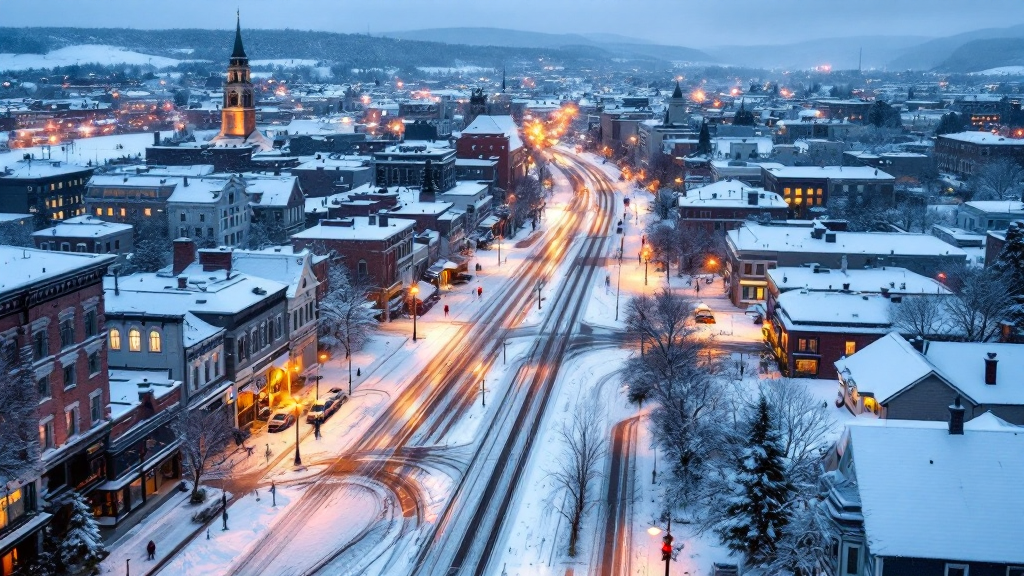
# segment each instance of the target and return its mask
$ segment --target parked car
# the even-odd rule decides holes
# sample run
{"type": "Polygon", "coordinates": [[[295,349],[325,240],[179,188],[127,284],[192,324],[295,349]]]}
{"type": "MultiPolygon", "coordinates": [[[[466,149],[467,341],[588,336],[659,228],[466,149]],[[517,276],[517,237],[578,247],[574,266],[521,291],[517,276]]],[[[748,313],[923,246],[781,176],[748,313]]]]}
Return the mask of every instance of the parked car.
{"type": "Polygon", "coordinates": [[[466,284],[472,281],[473,275],[464,273],[458,273],[454,278],[451,283],[454,285],[461,285],[466,284]]]}
{"type": "Polygon", "coordinates": [[[297,421],[291,413],[285,412],[276,412],[270,419],[268,425],[268,432],[273,433],[279,432],[285,430],[297,421]]]}
{"type": "Polygon", "coordinates": [[[715,318],[710,308],[705,304],[702,303],[697,305],[694,312],[695,316],[695,321],[698,323],[711,324],[715,324],[716,322],[715,318]]]}
{"type": "Polygon", "coordinates": [[[308,424],[312,424],[318,419],[322,422],[326,420],[336,412],[347,401],[347,397],[344,393],[339,391],[339,392],[321,399],[313,404],[308,411],[306,420],[308,424]]]}

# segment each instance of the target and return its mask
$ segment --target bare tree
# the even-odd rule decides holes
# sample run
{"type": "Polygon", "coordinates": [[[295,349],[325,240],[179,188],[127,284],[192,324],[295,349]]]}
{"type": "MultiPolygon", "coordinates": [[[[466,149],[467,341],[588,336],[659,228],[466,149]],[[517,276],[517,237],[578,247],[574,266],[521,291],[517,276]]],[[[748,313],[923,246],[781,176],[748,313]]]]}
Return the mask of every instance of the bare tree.
{"type": "Polygon", "coordinates": [[[15,479],[26,479],[40,470],[40,442],[37,434],[38,426],[37,408],[39,401],[35,375],[32,369],[32,350],[28,345],[19,349],[12,343],[5,343],[0,349],[0,430],[0,485],[15,479]]]}
{"type": "Polygon", "coordinates": [[[763,382],[762,389],[777,427],[781,447],[785,456],[787,468],[787,479],[797,487],[813,491],[818,479],[818,463],[823,452],[834,439],[830,437],[834,422],[826,407],[813,396],[806,386],[796,381],[784,378],[763,382]]]}
{"type": "Polygon", "coordinates": [[[780,538],[776,541],[773,557],[765,566],[765,574],[784,574],[807,575],[824,573],[824,568],[833,558],[831,551],[832,542],[835,537],[835,528],[830,518],[822,497],[816,493],[800,492],[787,504],[787,514],[788,520],[780,538]]]}
{"type": "Polygon", "coordinates": [[[320,303],[319,331],[322,343],[332,349],[343,350],[348,361],[349,382],[352,383],[352,353],[361,348],[372,330],[378,326],[373,310],[369,302],[369,298],[375,287],[368,277],[353,277],[342,263],[330,263],[327,280],[328,291],[320,303]]]}
{"type": "Polygon", "coordinates": [[[648,243],[650,244],[653,251],[654,260],[662,262],[665,266],[667,278],[669,275],[670,263],[679,259],[681,246],[677,241],[678,236],[671,222],[655,222],[648,226],[646,234],[648,243]]]}
{"type": "Polygon", "coordinates": [[[894,301],[889,308],[889,317],[892,328],[904,335],[913,336],[929,337],[950,332],[945,311],[947,295],[937,294],[926,294],[924,295],[911,295],[903,296],[898,303],[894,301]]]}
{"type": "Polygon", "coordinates": [[[232,437],[233,429],[222,410],[208,411],[204,409],[190,410],[183,405],[173,424],[173,429],[181,441],[182,463],[193,484],[191,498],[192,503],[202,502],[203,496],[200,489],[200,483],[206,472],[212,457],[220,452],[232,437]]]}
{"type": "Polygon", "coordinates": [[[600,475],[598,464],[606,453],[605,442],[600,429],[598,412],[594,403],[584,403],[576,406],[570,422],[564,424],[557,433],[562,445],[562,453],[559,459],[559,468],[552,473],[556,485],[565,492],[564,505],[557,510],[569,523],[570,533],[567,553],[571,558],[576,556],[582,522],[588,510],[596,502],[589,494],[590,486],[600,475]]]}
{"type": "Polygon", "coordinates": [[[1001,321],[1010,317],[1014,309],[1014,287],[1008,275],[991,268],[976,268],[964,264],[955,268],[949,276],[951,285],[955,287],[954,294],[945,301],[945,312],[953,332],[969,342],[982,342],[990,340],[999,333],[1001,321]]]}
{"type": "Polygon", "coordinates": [[[520,225],[534,214],[543,201],[543,191],[541,183],[538,179],[532,176],[527,176],[517,180],[513,185],[514,200],[510,202],[510,206],[511,212],[514,222],[520,225]]]}
{"type": "Polygon", "coordinates": [[[1022,200],[1022,188],[1024,188],[1024,166],[1010,158],[999,158],[981,164],[972,176],[971,185],[975,192],[974,199],[1005,200],[1022,200]]]}

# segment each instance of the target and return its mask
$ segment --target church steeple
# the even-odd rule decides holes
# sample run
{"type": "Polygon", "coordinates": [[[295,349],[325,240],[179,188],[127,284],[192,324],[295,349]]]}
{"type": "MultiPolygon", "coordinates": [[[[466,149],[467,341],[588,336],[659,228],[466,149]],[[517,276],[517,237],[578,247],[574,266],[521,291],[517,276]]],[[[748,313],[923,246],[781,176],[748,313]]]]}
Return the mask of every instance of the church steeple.
{"type": "Polygon", "coordinates": [[[227,80],[224,87],[224,98],[222,112],[222,124],[221,135],[225,136],[246,138],[256,129],[255,108],[255,95],[254,88],[251,82],[251,72],[246,54],[242,42],[240,26],[240,14],[236,18],[236,32],[233,51],[230,57],[227,73],[227,80]]]}
{"type": "Polygon", "coordinates": [[[678,81],[677,80],[674,91],[672,95],[672,98],[676,99],[680,99],[683,98],[681,87],[678,81]]]}

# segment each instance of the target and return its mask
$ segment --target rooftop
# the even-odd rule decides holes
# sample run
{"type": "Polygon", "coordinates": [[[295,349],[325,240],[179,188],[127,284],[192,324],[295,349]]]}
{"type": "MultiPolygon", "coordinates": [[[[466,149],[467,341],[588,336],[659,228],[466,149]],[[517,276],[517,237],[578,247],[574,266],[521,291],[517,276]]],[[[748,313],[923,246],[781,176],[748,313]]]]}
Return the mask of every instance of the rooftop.
{"type": "Polygon", "coordinates": [[[679,207],[734,207],[755,206],[748,203],[749,194],[753,193],[757,195],[757,202],[756,207],[785,209],[789,207],[782,197],[775,193],[766,191],[762,188],[750,187],[740,181],[732,180],[722,180],[706,186],[688,190],[685,196],[680,196],[678,200],[679,207]]]}
{"type": "Polygon", "coordinates": [[[46,237],[53,236],[71,238],[94,238],[132,230],[133,226],[129,224],[107,222],[92,215],[82,215],[58,222],[53,227],[42,229],[31,235],[35,237],[46,237]]]}
{"type": "Polygon", "coordinates": [[[4,273],[0,277],[0,298],[16,290],[23,289],[59,276],[63,274],[75,272],[97,265],[109,265],[116,259],[116,255],[106,255],[82,253],[60,252],[0,245],[0,264],[4,273]]]}
{"type": "Polygon", "coordinates": [[[785,166],[765,168],[768,172],[779,178],[804,179],[818,179],[825,178],[834,179],[894,181],[894,176],[872,167],[860,166],[855,167],[845,166],[785,166]]]}
{"type": "Polygon", "coordinates": [[[104,277],[105,306],[107,314],[148,314],[181,317],[188,312],[196,314],[236,314],[265,299],[286,291],[286,285],[269,279],[251,277],[245,274],[233,272],[229,278],[225,271],[202,272],[198,265],[189,268],[188,283],[186,289],[178,289],[178,278],[161,273],[138,273],[117,279],[118,290],[115,294],[115,280],[113,276],[104,277]]]}
{"type": "Polygon", "coordinates": [[[500,116],[480,115],[475,118],[472,123],[463,130],[461,134],[468,134],[470,135],[481,134],[493,135],[498,134],[505,135],[509,140],[509,151],[513,151],[522,147],[523,143],[519,135],[518,128],[511,116],[500,116]]]}
{"type": "Polygon", "coordinates": [[[945,134],[939,136],[940,139],[944,138],[964,142],[976,144],[989,145],[1024,146],[1024,139],[1014,139],[989,132],[971,131],[966,132],[945,134]]]}
{"type": "Polygon", "coordinates": [[[61,176],[91,172],[94,168],[73,164],[69,164],[59,160],[37,160],[19,160],[9,165],[3,166],[4,170],[0,170],[0,179],[6,178],[17,179],[30,179],[61,176]]]}
{"type": "Polygon", "coordinates": [[[319,224],[292,235],[292,239],[323,240],[380,241],[413,229],[415,225],[414,220],[389,217],[387,226],[379,226],[379,216],[374,217],[378,222],[371,225],[369,216],[352,216],[335,220],[324,220],[319,224]]]}
{"type": "Polygon", "coordinates": [[[1024,215],[1024,202],[1016,200],[1002,201],[973,201],[965,202],[964,205],[982,212],[992,214],[1001,214],[1024,215]]]}
{"type": "Polygon", "coordinates": [[[924,234],[834,231],[836,242],[829,242],[824,238],[816,239],[811,236],[811,226],[769,226],[748,222],[743,227],[728,232],[728,239],[738,250],[782,253],[791,252],[921,256],[951,255],[966,258],[966,252],[959,248],[952,246],[933,236],[924,234]]]}
{"type": "Polygon", "coordinates": [[[837,291],[843,289],[843,284],[848,284],[851,291],[858,292],[880,292],[884,287],[894,294],[946,294],[949,290],[938,281],[900,267],[886,267],[867,269],[836,269],[820,268],[800,266],[775,268],[767,271],[768,276],[780,290],[786,291],[803,288],[814,291],[837,291]]]}
{"type": "Polygon", "coordinates": [[[169,394],[182,384],[169,378],[166,370],[140,370],[112,369],[108,371],[109,377],[109,406],[111,414],[111,418],[115,421],[141,404],[140,393],[152,392],[155,398],[161,398],[169,394]]]}

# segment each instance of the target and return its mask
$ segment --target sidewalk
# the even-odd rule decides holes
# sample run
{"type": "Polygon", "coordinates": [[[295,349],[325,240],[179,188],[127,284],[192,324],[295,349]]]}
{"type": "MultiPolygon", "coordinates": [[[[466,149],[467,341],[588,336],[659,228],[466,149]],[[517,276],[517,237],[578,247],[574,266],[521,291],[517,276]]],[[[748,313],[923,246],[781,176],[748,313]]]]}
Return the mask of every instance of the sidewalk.
{"type": "MultiPolygon", "coordinates": [[[[188,501],[192,490],[184,492],[173,492],[171,497],[150,512],[147,518],[129,530],[109,548],[112,552],[100,565],[100,574],[125,574],[128,560],[135,561],[135,574],[151,574],[161,566],[161,559],[171,556],[196,534],[204,529],[205,525],[193,522],[192,515],[204,505],[191,505],[188,501]],[[149,541],[153,541],[157,547],[157,559],[153,561],[147,560],[146,547],[149,541]]],[[[207,496],[206,504],[221,499],[221,490],[205,485],[207,496]]]]}

